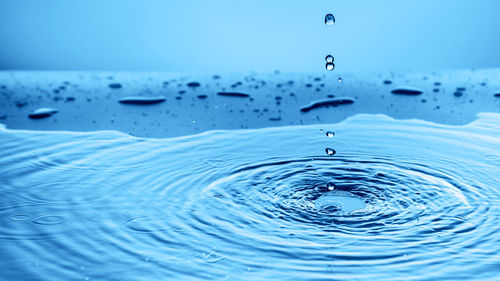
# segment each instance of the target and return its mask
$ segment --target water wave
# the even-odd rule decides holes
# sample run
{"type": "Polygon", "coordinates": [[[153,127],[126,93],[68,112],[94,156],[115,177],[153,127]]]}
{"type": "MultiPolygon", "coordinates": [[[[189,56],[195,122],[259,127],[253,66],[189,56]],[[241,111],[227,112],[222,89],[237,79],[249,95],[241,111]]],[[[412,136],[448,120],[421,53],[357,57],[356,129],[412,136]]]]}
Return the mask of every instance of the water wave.
{"type": "Polygon", "coordinates": [[[66,280],[70,279],[123,280],[194,279],[226,279],[355,280],[378,279],[382,280],[463,279],[488,280],[500,274],[500,196],[498,156],[500,152],[500,114],[481,114],[477,120],[465,126],[446,126],[418,120],[396,120],[380,115],[358,115],[338,124],[231,131],[213,131],[193,136],[168,139],[141,139],[114,132],[73,133],[0,130],[0,243],[4,262],[0,267],[0,279],[37,279],[66,280]],[[335,148],[336,155],[326,155],[325,147],[335,148]],[[335,138],[326,137],[324,131],[335,131],[335,138]]]}

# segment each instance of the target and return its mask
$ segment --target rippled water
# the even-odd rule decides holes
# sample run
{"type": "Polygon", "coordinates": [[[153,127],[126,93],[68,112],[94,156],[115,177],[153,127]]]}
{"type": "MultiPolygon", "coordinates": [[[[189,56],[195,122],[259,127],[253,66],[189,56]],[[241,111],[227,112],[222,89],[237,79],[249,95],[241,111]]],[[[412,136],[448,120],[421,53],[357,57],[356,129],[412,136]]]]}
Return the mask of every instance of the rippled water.
{"type": "Polygon", "coordinates": [[[358,115],[340,124],[231,131],[214,131],[193,136],[168,139],[142,139],[111,131],[86,133],[15,131],[0,128],[0,258],[0,280],[184,280],[188,279],[381,280],[450,280],[455,279],[494,280],[500,273],[500,114],[481,114],[477,120],[467,126],[446,126],[416,120],[400,121],[379,115],[358,115]],[[325,147],[335,148],[336,154],[326,155],[325,147]],[[336,132],[331,139],[324,132],[336,132]]]}

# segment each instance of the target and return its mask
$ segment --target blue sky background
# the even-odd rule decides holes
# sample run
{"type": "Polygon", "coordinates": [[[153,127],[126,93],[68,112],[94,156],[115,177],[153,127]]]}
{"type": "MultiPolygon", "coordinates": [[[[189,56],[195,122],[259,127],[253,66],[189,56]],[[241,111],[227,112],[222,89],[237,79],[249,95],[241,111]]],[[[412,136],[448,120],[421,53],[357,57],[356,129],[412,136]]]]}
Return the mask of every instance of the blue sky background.
{"type": "Polygon", "coordinates": [[[295,72],[324,70],[324,55],[331,54],[335,56],[337,71],[355,72],[369,70],[421,70],[455,68],[500,67],[500,0],[404,0],[284,1],[254,0],[250,1],[218,0],[0,0],[0,70],[113,70],[210,72],[215,71],[272,71],[276,69],[295,72]],[[332,12],[338,21],[332,28],[324,26],[324,15],[332,12]]]}

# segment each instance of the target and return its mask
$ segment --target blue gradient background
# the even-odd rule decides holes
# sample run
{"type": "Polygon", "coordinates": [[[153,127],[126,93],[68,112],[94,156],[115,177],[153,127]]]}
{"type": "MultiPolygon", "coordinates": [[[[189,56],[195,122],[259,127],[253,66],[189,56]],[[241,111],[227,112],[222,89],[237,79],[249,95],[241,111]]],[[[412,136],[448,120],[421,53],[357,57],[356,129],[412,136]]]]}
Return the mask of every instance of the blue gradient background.
{"type": "Polygon", "coordinates": [[[324,56],[329,53],[335,56],[338,71],[356,72],[366,70],[419,70],[457,68],[500,67],[500,22],[498,14],[500,1],[494,0],[464,1],[455,0],[309,1],[279,1],[257,0],[250,1],[156,0],[0,0],[0,70],[143,70],[204,72],[215,71],[271,71],[277,69],[285,71],[318,71],[324,68],[324,56]],[[335,27],[326,27],[323,22],[325,14],[331,12],[337,17],[335,27]]]}

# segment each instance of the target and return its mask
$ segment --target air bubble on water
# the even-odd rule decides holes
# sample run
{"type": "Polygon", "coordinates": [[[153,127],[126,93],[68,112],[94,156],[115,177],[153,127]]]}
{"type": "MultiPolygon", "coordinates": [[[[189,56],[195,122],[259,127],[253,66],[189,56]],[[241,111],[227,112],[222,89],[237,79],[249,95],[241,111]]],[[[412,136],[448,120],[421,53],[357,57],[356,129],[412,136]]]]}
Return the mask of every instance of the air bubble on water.
{"type": "Polygon", "coordinates": [[[338,82],[342,82],[342,78],[340,76],[338,79],[338,82]]]}
{"type": "Polygon", "coordinates": [[[327,14],[325,17],[325,25],[329,26],[334,24],[335,22],[335,17],[331,14],[327,14]]]}
{"type": "Polygon", "coordinates": [[[328,155],[334,155],[336,152],[334,149],[330,148],[326,148],[325,151],[328,155]]]}
{"type": "Polygon", "coordinates": [[[335,189],[335,185],[333,183],[329,183],[328,182],[327,187],[329,191],[333,191],[335,189]]]}
{"type": "Polygon", "coordinates": [[[327,133],[326,131],[326,136],[330,138],[331,138],[336,134],[334,132],[328,131],[327,133]]]}
{"type": "Polygon", "coordinates": [[[333,63],[331,63],[327,62],[326,65],[326,70],[331,71],[335,68],[335,64],[333,63]]]}
{"type": "Polygon", "coordinates": [[[323,129],[320,129],[320,133],[323,133],[323,129]]]}
{"type": "Polygon", "coordinates": [[[325,58],[326,62],[329,63],[333,63],[334,61],[334,57],[330,55],[327,55],[325,58]]]}

